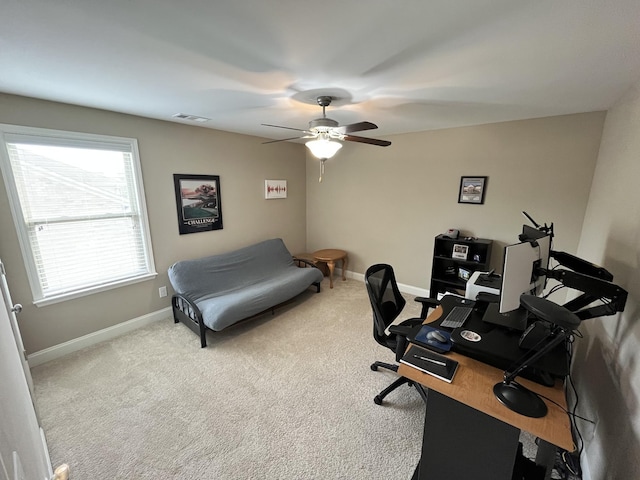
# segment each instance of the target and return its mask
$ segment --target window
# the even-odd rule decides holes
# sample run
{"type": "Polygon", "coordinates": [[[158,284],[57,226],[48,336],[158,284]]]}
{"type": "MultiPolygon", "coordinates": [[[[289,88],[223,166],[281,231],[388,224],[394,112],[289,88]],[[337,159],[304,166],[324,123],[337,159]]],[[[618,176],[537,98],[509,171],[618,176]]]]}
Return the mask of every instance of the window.
{"type": "Polygon", "coordinates": [[[151,246],[136,139],[102,136],[5,125],[0,125],[1,145],[0,152],[2,171],[35,303],[40,306],[152,278],[156,275],[151,246]]]}

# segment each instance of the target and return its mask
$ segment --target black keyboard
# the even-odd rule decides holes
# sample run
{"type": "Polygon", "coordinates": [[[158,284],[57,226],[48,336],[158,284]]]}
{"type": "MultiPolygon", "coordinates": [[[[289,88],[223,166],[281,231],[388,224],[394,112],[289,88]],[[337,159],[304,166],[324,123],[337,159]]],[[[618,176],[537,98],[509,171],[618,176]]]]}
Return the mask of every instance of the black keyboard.
{"type": "Polygon", "coordinates": [[[450,328],[454,329],[463,326],[473,309],[472,307],[454,306],[450,312],[440,324],[441,327],[450,328]]]}

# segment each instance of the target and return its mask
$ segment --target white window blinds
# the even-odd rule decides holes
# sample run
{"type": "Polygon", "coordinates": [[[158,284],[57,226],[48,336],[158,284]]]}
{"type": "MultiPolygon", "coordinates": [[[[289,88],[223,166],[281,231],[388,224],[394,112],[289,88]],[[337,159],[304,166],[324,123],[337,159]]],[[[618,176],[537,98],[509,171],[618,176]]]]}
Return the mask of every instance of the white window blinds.
{"type": "Polygon", "coordinates": [[[4,149],[3,172],[36,305],[45,304],[146,279],[155,275],[141,178],[136,140],[10,126],[4,125],[2,129],[4,149]]]}

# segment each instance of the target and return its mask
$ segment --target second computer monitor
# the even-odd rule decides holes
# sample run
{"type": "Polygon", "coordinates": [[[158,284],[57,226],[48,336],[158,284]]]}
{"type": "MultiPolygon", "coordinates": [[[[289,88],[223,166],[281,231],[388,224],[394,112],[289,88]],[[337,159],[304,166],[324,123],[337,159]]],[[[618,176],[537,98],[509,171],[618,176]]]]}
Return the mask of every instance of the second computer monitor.
{"type": "Polygon", "coordinates": [[[502,278],[502,288],[500,296],[500,313],[506,313],[517,309],[520,305],[520,296],[524,293],[534,294],[539,296],[543,294],[546,278],[544,272],[548,267],[551,245],[551,235],[546,235],[534,240],[525,241],[505,247],[504,264],[502,278]]]}

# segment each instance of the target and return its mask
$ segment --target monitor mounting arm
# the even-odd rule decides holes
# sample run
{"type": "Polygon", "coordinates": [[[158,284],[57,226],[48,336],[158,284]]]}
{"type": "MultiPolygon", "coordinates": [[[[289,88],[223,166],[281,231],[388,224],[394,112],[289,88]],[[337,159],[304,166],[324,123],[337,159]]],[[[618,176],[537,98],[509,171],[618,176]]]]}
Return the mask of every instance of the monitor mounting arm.
{"type": "Polygon", "coordinates": [[[565,286],[583,292],[578,297],[566,303],[564,307],[573,312],[582,320],[609,315],[624,311],[627,298],[627,291],[612,282],[613,275],[605,269],[580,258],[564,252],[551,251],[550,256],[556,260],[559,264],[572,270],[563,269],[545,270],[541,269],[541,273],[560,282],[565,286]],[[605,303],[585,308],[585,307],[598,300],[605,303]]]}
{"type": "Polygon", "coordinates": [[[536,317],[552,325],[552,329],[539,350],[531,350],[519,363],[514,369],[505,371],[503,381],[494,385],[493,391],[498,400],[513,411],[529,417],[538,418],[545,416],[548,410],[546,404],[537,394],[515,381],[516,377],[525,369],[565,340],[580,324],[580,319],[567,309],[546,299],[530,295],[521,295],[520,300],[521,306],[536,317]]]}
{"type": "MultiPolygon", "coordinates": [[[[628,294],[626,290],[613,283],[613,275],[606,269],[571,254],[552,250],[550,254],[559,264],[568,269],[538,269],[536,273],[557,280],[565,286],[583,292],[583,293],[563,306],[578,316],[582,320],[609,315],[624,311],[628,294]],[[602,301],[601,305],[588,306],[596,301],[602,301]]],[[[545,223],[543,227],[535,221],[527,212],[523,211],[523,215],[541,232],[550,235],[553,239],[554,233],[553,223],[549,226],[545,223]]],[[[530,242],[534,246],[538,245],[534,239],[522,239],[530,242]]]]}
{"type": "Polygon", "coordinates": [[[522,211],[522,214],[533,224],[535,228],[542,232],[549,234],[550,234],[552,238],[554,235],[554,226],[552,222],[550,226],[548,226],[545,222],[544,226],[542,226],[535,221],[526,211],[522,211]]]}

